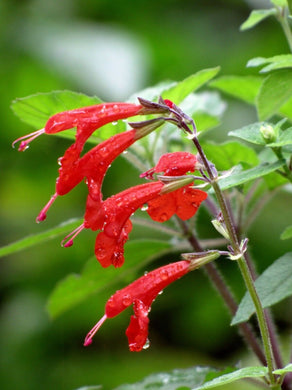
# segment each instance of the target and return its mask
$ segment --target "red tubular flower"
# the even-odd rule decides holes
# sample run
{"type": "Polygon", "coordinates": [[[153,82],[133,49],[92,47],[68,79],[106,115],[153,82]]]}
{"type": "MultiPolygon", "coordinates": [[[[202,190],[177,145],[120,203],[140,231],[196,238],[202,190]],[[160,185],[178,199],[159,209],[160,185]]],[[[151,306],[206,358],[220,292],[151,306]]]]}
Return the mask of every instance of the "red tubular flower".
{"type": "MultiPolygon", "coordinates": [[[[151,182],[130,188],[107,199],[102,203],[102,207],[98,209],[90,209],[87,215],[90,219],[94,219],[95,228],[103,231],[97,235],[95,246],[95,253],[98,260],[103,267],[107,267],[112,264],[116,267],[122,266],[124,259],[124,250],[123,246],[127,239],[132,226],[129,218],[138,208],[159,195],[164,186],[163,182],[151,182]]],[[[84,226],[88,226],[88,220],[85,219],[84,226]]]]}
{"type": "Polygon", "coordinates": [[[126,331],[129,344],[130,351],[141,351],[146,343],[148,336],[148,324],[149,322],[148,315],[152,303],[159,293],[171,283],[178,279],[193,269],[191,261],[179,261],[159,268],[144,275],[123,289],[116,292],[107,302],[105,308],[105,315],[97,323],[86,336],[84,343],[85,346],[90,345],[95,334],[106,319],[115,317],[128,307],[133,304],[134,313],[131,317],[130,324],[126,331]]]}
{"type": "Polygon", "coordinates": [[[119,155],[136,141],[145,136],[162,124],[163,120],[156,120],[148,126],[130,130],[117,134],[99,144],[88,152],[82,158],[78,158],[80,153],[75,143],[68,148],[64,155],[59,161],[61,166],[59,169],[59,176],[56,183],[56,192],[48,203],[37,217],[37,221],[41,221],[46,218],[46,214],[49,208],[58,195],[65,195],[70,191],[86,177],[89,194],[87,201],[85,220],[85,227],[93,230],[97,230],[96,224],[94,218],[95,213],[93,211],[101,207],[102,196],[101,192],[101,188],[104,177],[108,168],[111,164],[119,155]]]}
{"type": "Polygon", "coordinates": [[[77,127],[76,140],[77,149],[79,150],[83,148],[84,144],[94,131],[99,128],[108,123],[137,115],[143,112],[143,106],[130,103],[113,102],[109,103],[103,103],[91,106],[84,107],[64,112],[58,113],[49,118],[44,128],[19,138],[13,142],[13,147],[17,141],[21,141],[18,151],[24,151],[28,146],[31,141],[43,133],[52,134],[75,127],[77,127]]]}
{"type": "MultiPolygon", "coordinates": [[[[170,193],[164,194],[148,202],[148,207],[147,212],[152,219],[159,222],[164,222],[171,218],[175,214],[183,220],[190,219],[196,212],[202,201],[204,201],[207,197],[207,193],[198,189],[192,189],[190,184],[170,193]]],[[[168,153],[162,156],[155,167],[142,174],[141,177],[153,178],[154,173],[164,173],[165,176],[177,176],[186,174],[188,172],[193,172],[200,166],[195,155],[187,152],[175,152],[173,153],[168,153]]]]}

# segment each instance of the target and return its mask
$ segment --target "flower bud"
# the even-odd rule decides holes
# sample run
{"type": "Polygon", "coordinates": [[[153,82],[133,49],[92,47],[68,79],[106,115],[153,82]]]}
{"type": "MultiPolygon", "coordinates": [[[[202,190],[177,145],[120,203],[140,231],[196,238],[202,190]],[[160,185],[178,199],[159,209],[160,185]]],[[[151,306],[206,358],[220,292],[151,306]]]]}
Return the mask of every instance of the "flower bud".
{"type": "Polygon", "coordinates": [[[276,134],[274,129],[271,125],[267,124],[263,124],[260,128],[260,132],[262,136],[266,143],[270,143],[275,141],[276,139],[276,134]]]}

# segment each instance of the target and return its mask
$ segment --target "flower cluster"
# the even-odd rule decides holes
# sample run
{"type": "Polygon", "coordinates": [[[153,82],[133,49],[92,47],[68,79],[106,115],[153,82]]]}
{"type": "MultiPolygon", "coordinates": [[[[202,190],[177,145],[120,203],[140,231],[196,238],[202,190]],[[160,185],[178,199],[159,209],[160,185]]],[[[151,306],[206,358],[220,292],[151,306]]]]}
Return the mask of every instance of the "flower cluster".
{"type": "MultiPolygon", "coordinates": [[[[140,104],[122,103],[106,103],[59,113],[50,118],[44,128],[19,139],[14,142],[20,141],[19,151],[24,151],[32,140],[44,133],[50,135],[76,126],[75,142],[65,152],[63,157],[59,159],[60,166],[54,194],[36,218],[38,222],[45,220],[49,208],[59,195],[65,195],[83,180],[87,183],[88,193],[83,224],[63,239],[63,246],[67,247],[72,245],[74,239],[84,228],[98,231],[95,244],[95,254],[102,267],[114,266],[119,268],[124,262],[124,245],[132,228],[131,215],[146,204],[148,214],[153,221],[163,222],[176,215],[183,220],[191,218],[196,212],[201,202],[206,199],[207,193],[192,187],[194,177],[186,174],[202,167],[196,156],[187,152],[168,153],[162,156],[155,167],[140,175],[149,181],[127,189],[104,200],[101,191],[103,180],[110,165],[118,156],[135,142],[157,128],[166,120],[172,120],[173,103],[168,100],[159,99],[159,104],[139,99],[140,104]],[[150,113],[167,115],[142,122],[131,124],[132,129],[115,135],[99,144],[81,156],[84,144],[94,131],[107,123],[117,120],[150,113]]],[[[152,302],[162,289],[194,268],[192,261],[184,260],[160,268],[145,275],[122,290],[116,292],[107,302],[104,316],[87,336],[85,345],[89,344],[93,336],[105,319],[114,317],[133,303],[134,315],[126,332],[131,350],[136,351],[141,350],[147,340],[148,330],[148,313],[152,302]]]]}

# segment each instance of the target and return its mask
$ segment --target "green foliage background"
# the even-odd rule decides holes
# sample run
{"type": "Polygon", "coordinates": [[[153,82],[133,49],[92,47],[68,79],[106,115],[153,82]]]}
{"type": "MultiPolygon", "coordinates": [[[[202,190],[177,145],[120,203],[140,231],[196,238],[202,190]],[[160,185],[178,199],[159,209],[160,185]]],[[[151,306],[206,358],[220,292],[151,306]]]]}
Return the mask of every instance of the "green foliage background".
{"type": "MultiPolygon", "coordinates": [[[[33,0],[13,0],[0,3],[0,71],[2,92],[0,96],[1,130],[1,168],[2,176],[0,192],[1,246],[33,233],[38,233],[69,219],[82,216],[86,194],[82,186],[56,202],[43,225],[35,225],[35,217],[53,192],[57,169],[57,160],[66,147],[68,141],[58,138],[41,136],[25,153],[18,153],[11,148],[11,142],[16,138],[33,130],[18,120],[9,108],[13,99],[38,92],[68,89],[98,96],[105,100],[124,99],[138,90],[164,80],[180,80],[201,69],[221,65],[221,75],[240,74],[257,74],[257,70],[245,68],[247,61],[256,56],[268,57],[289,51],[278,24],[272,19],[245,33],[239,32],[239,26],[248,16],[252,2],[225,0],[219,1],[163,0],[156,2],[141,0],[127,0],[111,2],[106,0],[33,0]],[[90,72],[96,64],[100,76],[90,72]],[[92,64],[90,68],[84,67],[84,63],[92,64]],[[119,78],[129,82],[123,84],[119,78]]],[[[80,272],[86,260],[92,255],[95,236],[92,232],[83,232],[72,248],[64,249],[59,246],[59,238],[1,259],[0,385],[2,390],[75,389],[84,385],[103,384],[106,390],[127,382],[133,382],[150,373],[175,368],[207,364],[219,367],[250,359],[235,330],[229,327],[230,320],[223,305],[212,289],[202,271],[191,274],[168,289],[152,307],[150,334],[152,344],[150,349],[139,354],[128,353],[125,334],[129,313],[107,322],[91,348],[84,349],[82,343],[84,335],[102,314],[105,301],[113,292],[110,285],[97,302],[95,296],[51,322],[45,308],[48,296],[58,281],[69,273],[80,272]]],[[[281,194],[271,203],[267,205],[251,229],[252,251],[258,260],[258,268],[261,272],[276,258],[291,249],[291,240],[280,242],[278,237],[291,220],[288,195],[281,194]],[[287,213],[283,214],[283,201],[287,206],[287,213]]],[[[257,120],[253,108],[227,98],[228,108],[220,126],[208,133],[207,139],[224,140],[227,132],[257,120]]],[[[113,165],[105,183],[105,194],[111,194],[137,182],[137,171],[120,157],[113,165]]],[[[236,267],[225,260],[220,266],[239,298],[243,290],[236,267]]],[[[276,307],[275,314],[279,328],[284,336],[289,325],[282,312],[290,310],[286,302],[276,307]]],[[[207,220],[203,209],[197,219],[202,236],[207,237],[215,233],[206,226],[207,220]]],[[[130,237],[144,237],[145,233],[141,228],[134,231],[130,237]]],[[[162,259],[161,263],[178,259],[178,255],[162,259]]]]}

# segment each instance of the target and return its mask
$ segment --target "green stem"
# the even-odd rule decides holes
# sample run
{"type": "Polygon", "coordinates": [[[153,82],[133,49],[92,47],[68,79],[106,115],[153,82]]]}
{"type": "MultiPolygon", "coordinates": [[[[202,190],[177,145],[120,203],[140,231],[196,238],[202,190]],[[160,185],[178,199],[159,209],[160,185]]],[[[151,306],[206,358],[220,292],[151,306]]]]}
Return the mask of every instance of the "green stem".
{"type": "MultiPolygon", "coordinates": [[[[288,167],[286,163],[283,167],[283,168],[285,172],[284,174],[286,179],[290,181],[292,184],[292,173],[288,167]]],[[[272,148],[273,151],[279,160],[280,160],[284,159],[281,148],[277,147],[272,148]]]]}
{"type": "Polygon", "coordinates": [[[273,372],[275,370],[274,363],[272,348],[269,335],[267,324],[263,308],[260,300],[255,288],[254,283],[249,270],[246,262],[243,257],[238,260],[238,264],[247,288],[254,303],[257,315],[260,330],[264,348],[267,361],[267,365],[269,373],[269,378],[273,389],[281,388],[276,384],[275,379],[273,372]]]}
{"type": "Polygon", "coordinates": [[[278,13],[277,18],[283,30],[289,46],[291,53],[292,51],[292,35],[288,20],[287,15],[285,8],[278,8],[278,13]]]}
{"type": "MultiPolygon", "coordinates": [[[[264,311],[260,300],[255,288],[254,282],[249,269],[243,255],[237,260],[237,261],[247,289],[249,292],[255,306],[257,316],[267,363],[269,379],[272,389],[280,389],[280,385],[276,384],[276,379],[272,372],[275,370],[273,352],[264,311]]],[[[218,186],[217,178],[214,173],[214,169],[210,165],[202,149],[197,137],[193,137],[193,141],[204,164],[221,209],[227,231],[228,231],[230,242],[235,255],[240,254],[241,250],[237,235],[224,197],[219,185],[218,186]]]]}

